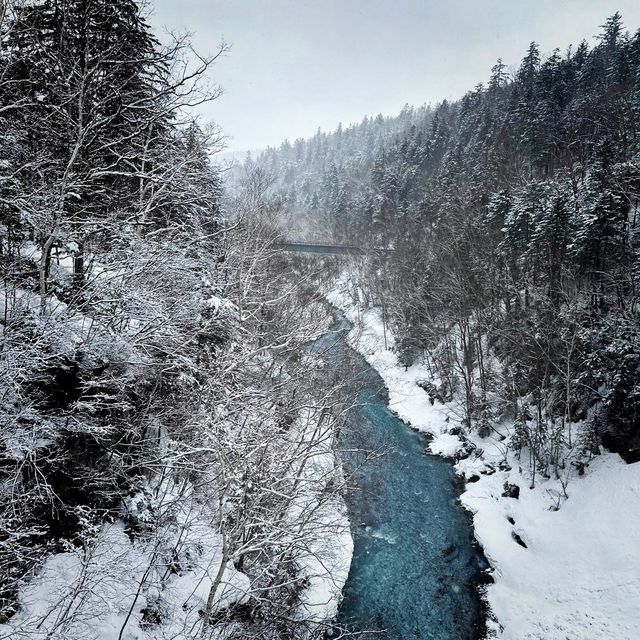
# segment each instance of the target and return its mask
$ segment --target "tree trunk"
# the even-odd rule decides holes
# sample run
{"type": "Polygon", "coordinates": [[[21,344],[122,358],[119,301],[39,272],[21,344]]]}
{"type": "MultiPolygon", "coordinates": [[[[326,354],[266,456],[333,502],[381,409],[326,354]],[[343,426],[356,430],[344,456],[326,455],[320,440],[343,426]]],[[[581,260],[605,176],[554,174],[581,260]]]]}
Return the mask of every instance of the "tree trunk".
{"type": "Polygon", "coordinates": [[[76,293],[83,289],[84,283],[84,243],[80,241],[76,244],[78,245],[73,258],[73,288],[76,293]]]}
{"type": "Polygon", "coordinates": [[[228,542],[227,536],[223,530],[222,535],[223,545],[221,562],[216,575],[212,583],[209,593],[203,617],[203,624],[201,636],[204,638],[207,630],[210,625],[210,620],[214,602],[215,595],[222,581],[223,576],[230,557],[230,547],[228,542]]]}
{"type": "Polygon", "coordinates": [[[40,297],[40,309],[41,315],[44,315],[46,309],[47,293],[47,282],[49,274],[51,255],[51,251],[55,238],[56,229],[54,229],[49,236],[43,245],[39,269],[40,297]]]}

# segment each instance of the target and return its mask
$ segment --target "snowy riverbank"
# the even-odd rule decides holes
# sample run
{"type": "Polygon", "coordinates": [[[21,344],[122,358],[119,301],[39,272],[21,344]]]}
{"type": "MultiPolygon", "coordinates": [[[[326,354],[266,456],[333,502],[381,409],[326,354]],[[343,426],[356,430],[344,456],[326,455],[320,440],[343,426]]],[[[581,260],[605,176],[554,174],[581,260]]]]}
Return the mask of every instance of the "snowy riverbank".
{"type": "MultiPolygon", "coordinates": [[[[73,549],[48,556],[33,579],[19,591],[19,612],[5,624],[0,624],[0,640],[62,638],[109,640],[156,640],[160,638],[193,638],[192,631],[198,627],[214,578],[225,564],[212,611],[222,611],[235,603],[242,604],[251,598],[253,592],[250,578],[223,559],[223,542],[209,510],[187,496],[175,503],[175,520],[183,526],[183,541],[176,541],[176,556],[186,567],[160,576],[152,572],[153,560],[158,551],[158,540],[172,532],[164,529],[155,538],[132,541],[121,520],[104,526],[97,532],[93,547],[86,549],[73,549]],[[157,612],[153,622],[148,621],[150,612],[157,612]]],[[[301,441],[309,443],[309,461],[300,480],[303,487],[290,509],[292,529],[299,537],[297,562],[306,582],[298,615],[308,628],[323,627],[335,619],[351,561],[353,546],[345,503],[338,493],[328,500],[323,496],[328,483],[341,482],[343,475],[341,464],[333,449],[334,434],[328,431],[317,438],[318,421],[307,411],[298,420],[298,428],[303,431],[301,441]]],[[[177,488],[168,480],[159,492],[168,503],[177,488]]],[[[130,508],[135,509],[136,497],[128,500],[130,508]]]]}
{"type": "Polygon", "coordinates": [[[344,475],[340,459],[335,450],[335,434],[332,423],[325,427],[308,410],[302,412],[298,427],[303,431],[302,442],[310,442],[308,452],[309,462],[304,468],[301,483],[303,488],[298,499],[292,505],[290,515],[292,522],[299,522],[312,529],[315,535],[301,545],[297,560],[301,573],[305,576],[307,585],[301,596],[300,618],[322,626],[336,618],[343,588],[348,576],[353,553],[353,544],[346,504],[339,492],[332,492],[330,485],[343,485],[344,475]],[[322,497],[325,492],[332,496],[328,501],[322,497]]]}
{"type": "MultiPolygon", "coordinates": [[[[475,534],[493,569],[494,584],[488,586],[487,597],[494,619],[488,627],[503,640],[633,640],[640,625],[640,464],[626,465],[618,455],[605,452],[594,458],[581,478],[575,471],[568,478],[567,493],[569,498],[564,501],[561,481],[539,478],[533,491],[529,489],[530,477],[520,468],[515,452],[505,447],[513,425],[505,422],[496,426],[496,433],[484,439],[473,434],[468,438],[477,450],[456,464],[456,471],[468,480],[460,501],[473,513],[475,534]],[[505,496],[505,483],[519,487],[519,498],[505,496]]],[[[341,309],[353,324],[348,342],[379,372],[389,391],[390,407],[405,421],[417,429],[434,435],[430,447],[432,453],[453,457],[465,445],[459,436],[449,433],[458,423],[454,405],[430,404],[429,395],[416,383],[430,379],[428,370],[418,363],[406,370],[399,363],[393,348],[393,336],[386,332],[387,350],[380,312],[376,309],[357,310],[347,292],[338,288],[328,294],[329,300],[341,309]]]]}

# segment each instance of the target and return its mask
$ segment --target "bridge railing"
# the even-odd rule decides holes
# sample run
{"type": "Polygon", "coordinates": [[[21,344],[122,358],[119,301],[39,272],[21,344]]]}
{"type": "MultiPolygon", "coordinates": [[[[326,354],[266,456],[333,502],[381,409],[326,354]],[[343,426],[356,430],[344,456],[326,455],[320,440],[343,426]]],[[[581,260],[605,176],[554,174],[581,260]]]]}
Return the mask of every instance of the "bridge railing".
{"type": "Polygon", "coordinates": [[[344,254],[361,255],[366,252],[373,253],[390,253],[394,250],[390,248],[370,247],[364,248],[354,245],[341,244],[317,242],[293,241],[286,240],[275,245],[284,251],[306,253],[344,254]]]}

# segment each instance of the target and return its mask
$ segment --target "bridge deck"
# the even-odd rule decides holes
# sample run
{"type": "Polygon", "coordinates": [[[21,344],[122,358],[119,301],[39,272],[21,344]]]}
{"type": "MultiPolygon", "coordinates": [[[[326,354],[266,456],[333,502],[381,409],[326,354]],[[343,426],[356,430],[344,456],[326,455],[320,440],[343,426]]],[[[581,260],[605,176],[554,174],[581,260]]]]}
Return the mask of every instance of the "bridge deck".
{"type": "Polygon", "coordinates": [[[296,242],[286,242],[279,245],[284,251],[303,253],[311,253],[331,255],[358,255],[364,252],[358,247],[350,245],[340,245],[324,243],[296,242]]]}

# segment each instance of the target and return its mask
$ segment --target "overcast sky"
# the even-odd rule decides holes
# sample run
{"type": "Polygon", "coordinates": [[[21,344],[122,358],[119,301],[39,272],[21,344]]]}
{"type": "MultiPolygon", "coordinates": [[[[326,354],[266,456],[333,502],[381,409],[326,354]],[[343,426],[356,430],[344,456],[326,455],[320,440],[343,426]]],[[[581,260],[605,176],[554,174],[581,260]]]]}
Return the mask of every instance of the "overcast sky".
{"type": "Polygon", "coordinates": [[[218,123],[229,137],[228,148],[232,151],[257,149],[313,134],[318,127],[328,130],[362,120],[365,115],[396,114],[405,103],[416,105],[459,97],[487,77],[498,56],[509,66],[518,64],[532,39],[538,42],[544,54],[596,35],[605,19],[619,9],[628,29],[634,33],[640,26],[640,0],[182,0],[151,0],[155,6],[154,25],[193,32],[198,50],[211,53],[222,39],[233,46],[229,54],[214,68],[214,79],[224,87],[224,95],[207,109],[205,117],[218,123]]]}

